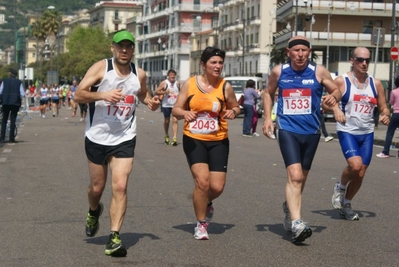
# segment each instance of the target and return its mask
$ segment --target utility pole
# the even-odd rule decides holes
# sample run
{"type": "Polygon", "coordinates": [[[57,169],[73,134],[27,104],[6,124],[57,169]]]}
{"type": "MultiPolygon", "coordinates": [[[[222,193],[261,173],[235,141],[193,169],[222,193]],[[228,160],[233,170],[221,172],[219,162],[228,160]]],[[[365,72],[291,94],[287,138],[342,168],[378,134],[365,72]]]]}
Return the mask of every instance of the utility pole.
{"type": "Polygon", "coordinates": [[[245,67],[244,69],[245,61],[245,31],[246,19],[244,19],[245,11],[245,9],[242,9],[242,21],[243,25],[242,36],[242,62],[241,75],[244,76],[244,75],[245,67]]]}
{"type": "MultiPolygon", "coordinates": [[[[396,30],[396,0],[392,0],[392,12],[391,31],[391,47],[394,47],[395,45],[395,34],[394,34],[396,30]]],[[[389,102],[390,95],[391,90],[392,92],[393,86],[393,77],[394,67],[393,69],[394,63],[392,59],[391,59],[389,63],[389,74],[388,93],[386,98],[389,102]]]]}

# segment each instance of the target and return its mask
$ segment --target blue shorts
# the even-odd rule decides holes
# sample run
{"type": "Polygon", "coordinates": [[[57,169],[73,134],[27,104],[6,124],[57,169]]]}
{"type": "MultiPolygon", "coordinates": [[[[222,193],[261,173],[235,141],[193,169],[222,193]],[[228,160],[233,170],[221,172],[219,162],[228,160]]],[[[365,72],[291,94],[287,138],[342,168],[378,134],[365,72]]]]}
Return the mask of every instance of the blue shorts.
{"type": "Polygon", "coordinates": [[[183,149],[186,155],[187,160],[190,167],[194,164],[199,163],[204,163],[208,164],[209,171],[220,172],[227,172],[227,168],[229,151],[229,138],[219,141],[203,141],[195,139],[185,135],[183,135],[183,149]]]}
{"type": "Polygon", "coordinates": [[[307,135],[295,133],[280,129],[278,132],[278,139],[281,153],[283,157],[286,167],[287,167],[293,164],[300,163],[303,170],[310,170],[312,163],[314,157],[320,140],[320,133],[307,135]]]}
{"type": "Polygon", "coordinates": [[[172,112],[172,108],[164,107],[162,107],[162,111],[164,115],[165,118],[170,118],[172,112]]]}
{"type": "Polygon", "coordinates": [[[341,147],[343,153],[345,158],[348,159],[355,156],[359,156],[362,158],[363,164],[368,166],[371,161],[373,150],[374,136],[374,132],[368,134],[358,135],[354,135],[346,132],[338,131],[337,133],[341,147]]]}

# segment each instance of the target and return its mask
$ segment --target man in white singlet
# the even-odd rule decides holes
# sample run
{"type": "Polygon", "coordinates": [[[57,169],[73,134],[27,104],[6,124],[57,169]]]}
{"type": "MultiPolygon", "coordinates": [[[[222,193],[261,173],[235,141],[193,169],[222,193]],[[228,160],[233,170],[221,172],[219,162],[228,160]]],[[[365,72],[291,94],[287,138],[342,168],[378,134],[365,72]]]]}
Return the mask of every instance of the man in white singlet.
{"type": "Polygon", "coordinates": [[[155,92],[158,96],[161,101],[163,116],[164,114],[164,128],[165,134],[164,141],[166,145],[170,145],[177,146],[177,140],[178,122],[177,118],[172,115],[172,110],[176,102],[180,89],[180,85],[178,81],[176,81],[176,70],[170,69],[167,74],[167,79],[161,82],[155,92]],[[170,120],[171,114],[172,116],[172,125],[173,137],[172,142],[170,142],[169,135],[169,128],[170,120]]]}
{"type": "Polygon", "coordinates": [[[359,220],[358,214],[353,211],[351,207],[351,201],[360,188],[367,169],[371,161],[373,151],[374,135],[374,126],[373,111],[375,107],[379,107],[380,115],[379,121],[386,125],[390,122],[390,111],[387,107],[385,95],[383,86],[380,80],[368,75],[367,73],[370,60],[370,51],[364,47],[357,47],[351,52],[350,62],[353,69],[334,80],[342,94],[341,105],[332,108],[323,107],[334,111],[335,116],[344,116],[344,123],[337,122],[336,129],[342,151],[347,161],[347,165],[342,173],[340,182],[337,182],[334,187],[334,193],[332,197],[332,203],[335,209],[339,209],[341,216],[348,220],[359,220]]]}
{"type": "Polygon", "coordinates": [[[119,235],[127,205],[127,182],[133,167],[134,152],[136,141],[136,107],[139,101],[146,105],[150,110],[154,111],[158,108],[160,103],[157,99],[153,99],[147,90],[145,71],[137,67],[131,62],[134,55],[135,44],[133,35],[125,29],[115,33],[111,47],[113,58],[99,61],[92,65],[79,85],[74,96],[74,101],[81,103],[89,103],[89,110],[87,115],[85,135],[85,149],[88,159],[90,178],[90,183],[88,190],[89,211],[86,220],[86,235],[93,238],[99,229],[99,219],[104,207],[100,200],[107,181],[108,164],[110,169],[112,188],[112,197],[110,205],[110,228],[111,232],[105,250],[105,255],[120,257],[126,256],[127,252],[123,246],[119,235]]]}

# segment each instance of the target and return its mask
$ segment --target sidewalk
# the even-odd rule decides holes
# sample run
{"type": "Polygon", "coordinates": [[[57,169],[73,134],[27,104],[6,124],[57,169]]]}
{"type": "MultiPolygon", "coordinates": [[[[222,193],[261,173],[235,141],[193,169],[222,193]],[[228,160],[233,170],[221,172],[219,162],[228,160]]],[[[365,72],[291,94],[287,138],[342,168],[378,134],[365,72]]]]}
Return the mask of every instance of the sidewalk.
{"type": "MultiPolygon", "coordinates": [[[[379,124],[377,129],[375,129],[374,134],[374,143],[375,145],[384,146],[386,133],[388,126],[382,125],[384,124],[379,124]]],[[[337,138],[335,127],[336,126],[335,122],[326,122],[326,128],[329,134],[333,136],[335,138],[337,138]]],[[[394,148],[399,148],[399,135],[395,130],[395,132],[394,136],[392,140],[392,145],[396,147],[394,148]]]]}

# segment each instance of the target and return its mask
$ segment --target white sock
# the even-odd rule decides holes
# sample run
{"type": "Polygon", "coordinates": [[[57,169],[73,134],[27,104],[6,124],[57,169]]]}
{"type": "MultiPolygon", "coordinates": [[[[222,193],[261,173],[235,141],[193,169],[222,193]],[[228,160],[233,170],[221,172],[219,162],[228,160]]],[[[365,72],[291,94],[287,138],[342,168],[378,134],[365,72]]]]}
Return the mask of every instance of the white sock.
{"type": "Polygon", "coordinates": [[[345,205],[349,203],[350,205],[351,202],[352,201],[345,198],[344,199],[343,204],[345,205]]]}
{"type": "Polygon", "coordinates": [[[346,189],[347,186],[342,184],[340,181],[339,186],[339,188],[343,190],[347,190],[346,189]]]}

